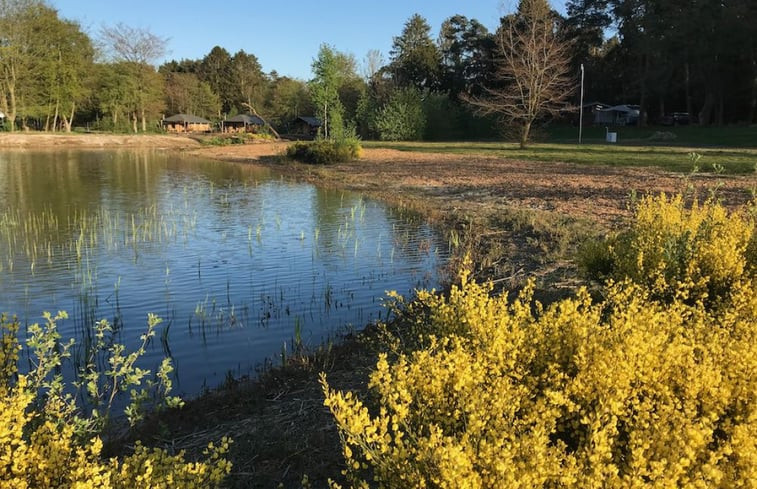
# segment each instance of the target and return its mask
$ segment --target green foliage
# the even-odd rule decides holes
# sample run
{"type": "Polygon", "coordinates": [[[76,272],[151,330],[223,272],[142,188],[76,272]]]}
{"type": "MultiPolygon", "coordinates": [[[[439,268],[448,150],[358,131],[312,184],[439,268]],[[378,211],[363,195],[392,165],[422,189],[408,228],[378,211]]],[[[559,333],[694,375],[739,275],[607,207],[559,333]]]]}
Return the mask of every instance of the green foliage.
{"type": "MultiPolygon", "coordinates": [[[[138,360],[144,355],[147,345],[155,335],[155,331],[161,320],[152,314],[148,316],[147,330],[140,338],[141,343],[136,350],[129,352],[124,345],[116,341],[116,333],[106,320],[99,321],[94,325],[90,340],[84,342],[77,353],[77,380],[70,386],[76,389],[76,393],[67,392],[60,371],[65,362],[70,361],[75,344],[73,338],[63,344],[57,323],[68,318],[66,312],[60,312],[55,316],[45,312],[45,323],[29,325],[26,344],[31,354],[31,369],[26,375],[28,383],[45,395],[34,402],[41,405],[52,401],[63,408],[79,436],[102,434],[109,426],[115,401],[121,396],[129,395],[130,402],[124,409],[124,413],[132,426],[141,420],[148,406],[158,410],[170,407],[180,407],[183,403],[179,398],[170,396],[172,384],[169,374],[173,369],[169,358],[163,360],[154,379],[150,377],[151,371],[137,367],[138,360]]],[[[13,336],[17,333],[17,325],[3,317],[2,324],[5,342],[19,344],[13,336]]],[[[6,357],[6,365],[12,357],[6,357]]]]}
{"type": "MultiPolygon", "coordinates": [[[[30,371],[24,375],[18,372],[19,349],[18,322],[3,315],[0,319],[1,346],[0,352],[0,439],[4,447],[0,454],[0,472],[4,487],[141,488],[164,487],[173,488],[218,487],[232,467],[225,457],[231,441],[224,437],[217,446],[211,443],[205,451],[206,462],[186,463],[183,451],[173,456],[162,449],[148,449],[137,442],[134,452],[121,460],[103,457],[101,436],[104,426],[101,415],[107,411],[92,410],[89,416],[84,416],[84,409],[76,404],[80,396],[69,393],[60,373],[61,364],[71,356],[72,342],[62,343],[56,324],[67,317],[62,311],[55,316],[45,313],[45,324],[29,326],[30,371]]],[[[128,354],[124,347],[114,342],[110,326],[104,320],[97,324],[81,382],[75,386],[86,390],[81,393],[96,405],[103,400],[111,401],[116,393],[132,388],[132,400],[145,401],[148,396],[145,389],[133,394],[150,372],[136,367],[135,362],[141,356],[159,321],[156,317],[150,315],[147,332],[142,338],[142,347],[128,354]],[[108,365],[103,373],[98,372],[98,365],[108,365]],[[104,357],[96,358],[96,352],[103,353],[104,357]]],[[[167,358],[162,363],[154,384],[169,406],[176,407],[181,401],[167,396],[170,386],[170,363],[167,358]]],[[[132,421],[138,411],[133,402],[126,412],[132,421]]]]}
{"type": "Polygon", "coordinates": [[[422,138],[426,122],[421,94],[417,89],[410,88],[396,90],[392,95],[388,103],[381,108],[375,118],[375,126],[381,140],[390,141],[418,140],[422,138]]]}
{"type": "Polygon", "coordinates": [[[234,82],[235,81],[231,55],[225,48],[218,46],[214,46],[208,54],[198,63],[197,70],[200,80],[206,82],[219,99],[221,104],[221,109],[224,113],[228,113],[232,108],[233,101],[236,97],[234,82]]]}
{"type": "Polygon", "coordinates": [[[402,88],[414,87],[419,90],[434,90],[438,84],[440,76],[440,52],[430,36],[430,27],[425,18],[418,14],[414,14],[406,22],[400,35],[394,38],[392,48],[390,52],[391,62],[388,69],[397,85],[402,88]]]}
{"type": "Polygon", "coordinates": [[[344,105],[341,98],[341,94],[347,83],[356,78],[354,57],[340,52],[326,44],[322,44],[319,50],[317,58],[312,62],[312,69],[314,77],[309,83],[313,103],[318,115],[324,123],[323,128],[324,132],[323,137],[337,139],[344,137],[346,128],[344,118],[344,105]]]}
{"type": "Polygon", "coordinates": [[[359,140],[355,138],[346,138],[339,140],[326,140],[320,139],[313,141],[302,141],[294,143],[287,148],[287,156],[292,159],[306,163],[313,164],[326,164],[350,161],[359,158],[362,150],[359,140]]]}
{"type": "Polygon", "coordinates": [[[443,21],[439,36],[439,48],[441,52],[441,89],[455,100],[461,94],[478,95],[484,86],[486,86],[494,71],[493,63],[496,46],[495,38],[477,19],[469,19],[462,15],[455,15],[443,21]]]}
{"type": "Polygon", "coordinates": [[[165,87],[166,107],[168,114],[184,113],[196,115],[205,118],[211,118],[216,116],[220,113],[221,107],[220,99],[213,91],[208,83],[201,81],[194,73],[183,73],[169,72],[164,75],[165,81],[165,87]]]}
{"type": "Polygon", "coordinates": [[[269,139],[272,137],[266,133],[260,134],[255,134],[241,133],[239,134],[214,136],[201,139],[200,144],[208,146],[221,146],[245,144],[254,139],[269,139]]]}
{"type": "Polygon", "coordinates": [[[423,99],[423,110],[426,122],[423,139],[432,141],[437,140],[459,140],[465,137],[463,124],[467,113],[459,104],[453,102],[445,95],[438,93],[431,93],[423,99]]]}
{"type": "Polygon", "coordinates": [[[2,37],[0,44],[0,108],[8,117],[9,130],[14,130],[17,119],[23,127],[32,126],[32,119],[44,121],[43,128],[55,130],[62,128],[70,130],[77,107],[87,98],[94,53],[91,40],[77,23],[59,18],[57,11],[41,1],[8,0],[0,3],[0,30],[2,37]]]}

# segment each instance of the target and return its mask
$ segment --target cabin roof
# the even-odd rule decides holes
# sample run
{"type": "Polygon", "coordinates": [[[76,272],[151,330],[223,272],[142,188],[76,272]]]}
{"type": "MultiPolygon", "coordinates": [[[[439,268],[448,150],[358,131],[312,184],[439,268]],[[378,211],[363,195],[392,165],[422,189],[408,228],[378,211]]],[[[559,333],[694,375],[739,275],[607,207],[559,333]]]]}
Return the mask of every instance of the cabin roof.
{"type": "Polygon", "coordinates": [[[308,124],[310,126],[314,127],[318,127],[322,126],[322,124],[321,120],[315,117],[302,116],[297,118],[297,120],[301,120],[308,124]]]}
{"type": "Polygon", "coordinates": [[[210,121],[206,119],[197,116],[185,114],[177,114],[170,117],[164,119],[164,122],[175,123],[203,124],[210,124],[210,121]]]}

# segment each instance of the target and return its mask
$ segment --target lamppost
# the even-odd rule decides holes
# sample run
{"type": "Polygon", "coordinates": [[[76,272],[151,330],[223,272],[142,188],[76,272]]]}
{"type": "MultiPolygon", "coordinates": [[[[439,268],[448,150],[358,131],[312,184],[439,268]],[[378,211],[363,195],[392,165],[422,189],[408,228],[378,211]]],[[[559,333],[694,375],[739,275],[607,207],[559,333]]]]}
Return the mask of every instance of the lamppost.
{"type": "Polygon", "coordinates": [[[584,67],[583,62],[580,66],[581,75],[580,90],[580,100],[579,123],[579,135],[578,144],[580,145],[582,142],[582,133],[583,117],[583,113],[584,81],[584,67]]]}

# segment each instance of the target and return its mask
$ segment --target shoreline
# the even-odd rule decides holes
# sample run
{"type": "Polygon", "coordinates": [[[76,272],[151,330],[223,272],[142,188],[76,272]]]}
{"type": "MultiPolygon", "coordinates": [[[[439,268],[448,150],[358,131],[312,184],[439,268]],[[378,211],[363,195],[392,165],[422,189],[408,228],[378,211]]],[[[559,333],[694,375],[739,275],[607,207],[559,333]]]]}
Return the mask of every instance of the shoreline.
{"type": "MultiPolygon", "coordinates": [[[[241,145],[205,146],[185,136],[139,135],[84,135],[16,134],[0,133],[0,150],[72,150],[167,149],[181,155],[230,163],[261,165],[289,178],[329,187],[355,191],[394,205],[415,210],[436,224],[442,232],[460,237],[459,255],[470,250],[478,267],[477,279],[495,279],[497,286],[511,291],[529,277],[536,277],[543,301],[570,294],[580,284],[570,253],[586,235],[606,233],[628,218],[629,191],[638,190],[640,194],[681,190],[690,184],[704,196],[713,187],[734,206],[747,199],[754,177],[686,176],[654,168],[638,168],[527,161],[471,154],[419,153],[369,147],[361,160],[337,165],[315,166],[286,161],[279,157],[288,142],[269,142],[241,145]]],[[[105,447],[111,455],[127,453],[134,438],[172,451],[186,450],[190,457],[199,457],[207,444],[229,434],[234,440],[229,457],[235,465],[227,482],[230,487],[301,487],[302,474],[308,474],[315,487],[325,486],[328,478],[338,475],[344,464],[339,437],[332,417],[324,405],[318,374],[327,371],[330,385],[339,390],[365,392],[368,373],[374,367],[383,332],[378,328],[370,327],[335,344],[320,345],[289,359],[287,364],[264,371],[254,378],[232,379],[201,396],[188,399],[184,408],[155,413],[137,430],[105,447]]]]}
{"type": "Polygon", "coordinates": [[[199,148],[201,143],[189,137],[181,135],[139,134],[104,134],[58,133],[4,132],[0,135],[0,149],[7,150],[44,150],[57,148],[78,149],[92,149],[144,148],[165,149],[173,149],[177,150],[199,148]]]}

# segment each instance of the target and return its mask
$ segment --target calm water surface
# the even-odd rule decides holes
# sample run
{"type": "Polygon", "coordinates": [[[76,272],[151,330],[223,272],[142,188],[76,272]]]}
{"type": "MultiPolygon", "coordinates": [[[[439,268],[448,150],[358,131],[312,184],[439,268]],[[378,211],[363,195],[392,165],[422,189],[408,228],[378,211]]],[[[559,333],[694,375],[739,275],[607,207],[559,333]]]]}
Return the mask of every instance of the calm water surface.
{"type": "Polygon", "coordinates": [[[24,323],[40,322],[42,311],[66,310],[71,317],[60,325],[63,337],[80,337],[99,319],[106,318],[118,327],[119,340],[133,347],[145,329],[148,312],[164,318],[143,362],[146,368],[155,368],[164,355],[172,356],[176,369],[176,391],[189,396],[221,383],[227,375],[247,374],[266,361],[278,362],[284,349],[290,352],[295,335],[311,347],[350,327],[359,327],[386,316],[381,303],[387,289],[409,294],[414,288],[437,286],[437,270],[446,258],[447,248],[423,221],[352,193],[321,189],[308,184],[287,182],[264,168],[185,158],[157,151],[65,151],[57,152],[7,152],[0,155],[0,311],[18,315],[24,323]]]}

